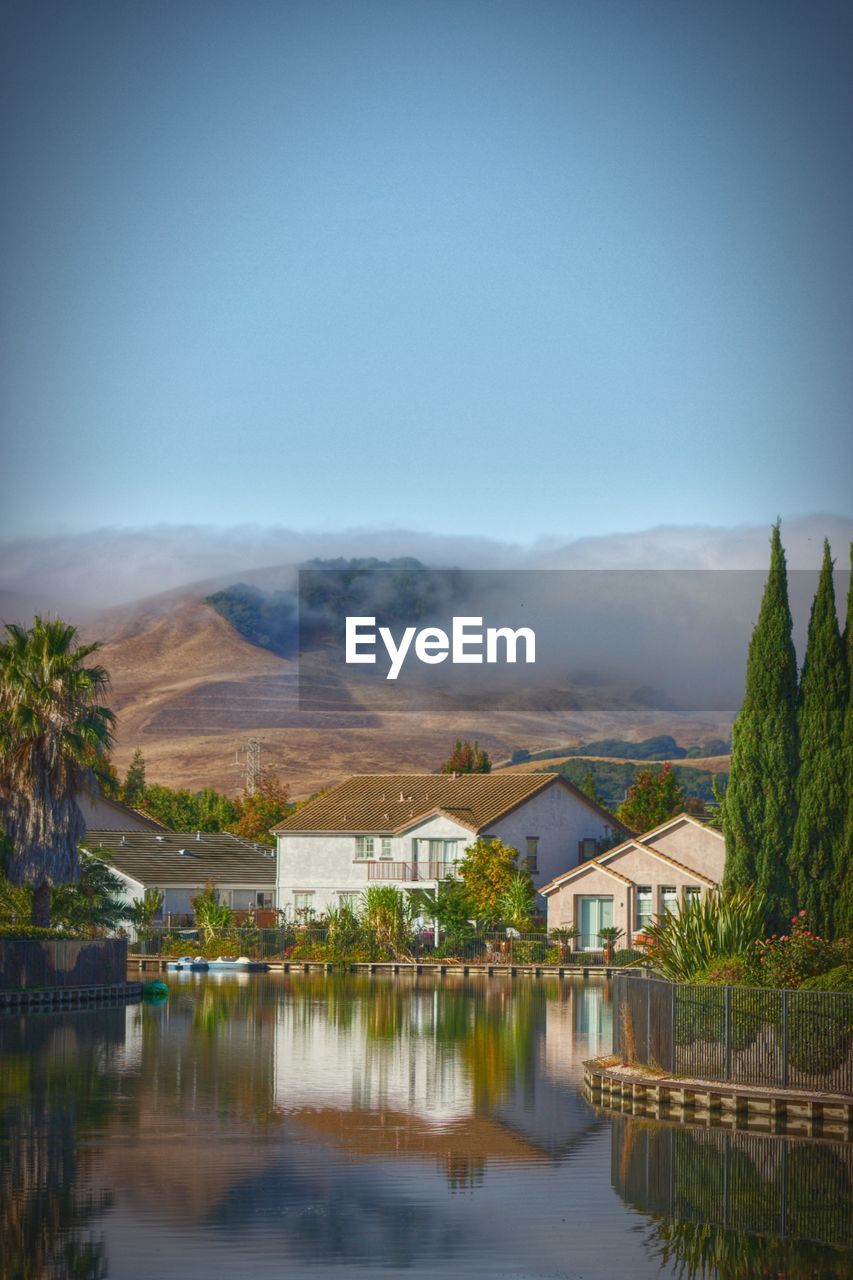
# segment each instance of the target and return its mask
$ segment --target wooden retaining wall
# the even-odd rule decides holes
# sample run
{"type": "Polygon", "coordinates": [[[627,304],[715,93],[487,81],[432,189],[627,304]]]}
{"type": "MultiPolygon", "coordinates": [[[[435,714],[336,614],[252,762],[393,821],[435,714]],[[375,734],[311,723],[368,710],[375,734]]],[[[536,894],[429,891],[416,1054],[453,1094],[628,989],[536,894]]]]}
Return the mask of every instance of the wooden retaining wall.
{"type": "Polygon", "coordinates": [[[853,1097],[740,1085],[732,1086],[669,1078],[658,1078],[613,1071],[593,1061],[584,1064],[584,1086],[588,1100],[602,1108],[657,1119],[668,1119],[690,1124],[720,1125],[734,1129],[808,1136],[826,1136],[853,1142],[853,1097]]]}
{"type": "Polygon", "coordinates": [[[0,939],[0,992],[28,989],[80,988],[90,986],[106,987],[125,983],[127,970],[127,941],[122,939],[48,940],[24,939],[0,939]]]}
{"type": "Polygon", "coordinates": [[[122,1005],[141,1001],[143,994],[143,984],[139,982],[123,982],[104,986],[60,987],[31,990],[0,991],[0,1012],[23,1012],[35,1010],[51,1011],[72,1009],[97,1005],[122,1005]]]}

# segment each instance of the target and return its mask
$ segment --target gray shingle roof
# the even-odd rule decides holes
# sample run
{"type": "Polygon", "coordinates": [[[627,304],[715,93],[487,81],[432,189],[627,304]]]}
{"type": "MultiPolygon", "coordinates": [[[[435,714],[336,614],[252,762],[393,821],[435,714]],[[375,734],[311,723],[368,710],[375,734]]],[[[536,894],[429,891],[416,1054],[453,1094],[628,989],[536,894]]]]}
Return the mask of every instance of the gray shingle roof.
{"type": "Polygon", "coordinates": [[[274,886],[276,865],[272,848],[252,844],[228,833],[189,833],[133,831],[89,830],[81,847],[95,857],[102,857],[122,872],[144,885],[202,884],[211,879],[218,886],[232,884],[274,886]]]}

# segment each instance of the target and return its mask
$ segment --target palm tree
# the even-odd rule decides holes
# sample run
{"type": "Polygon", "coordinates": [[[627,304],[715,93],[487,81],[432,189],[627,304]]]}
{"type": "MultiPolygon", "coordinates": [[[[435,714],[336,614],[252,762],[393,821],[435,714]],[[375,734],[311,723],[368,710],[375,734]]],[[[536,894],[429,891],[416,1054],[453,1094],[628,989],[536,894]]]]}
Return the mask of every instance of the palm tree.
{"type": "Polygon", "coordinates": [[[9,638],[0,645],[0,799],[7,850],[5,873],[13,884],[33,886],[32,924],[50,925],[50,885],[79,881],[78,844],[85,834],[85,824],[76,795],[95,789],[94,771],[111,747],[115,715],[99,702],[110,681],[102,666],[85,666],[85,660],[100,647],[96,644],[79,645],[77,629],[60,620],[36,616],[29,630],[15,624],[5,626],[9,638]]]}

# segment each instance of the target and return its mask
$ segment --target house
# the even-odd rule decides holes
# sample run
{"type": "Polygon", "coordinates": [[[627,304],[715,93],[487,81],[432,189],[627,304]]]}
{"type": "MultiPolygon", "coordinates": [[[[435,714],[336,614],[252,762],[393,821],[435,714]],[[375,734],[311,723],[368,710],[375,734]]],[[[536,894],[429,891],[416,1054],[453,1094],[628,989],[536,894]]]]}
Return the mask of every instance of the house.
{"type": "Polygon", "coordinates": [[[99,791],[81,791],[76,796],[77,802],[83,816],[87,830],[128,832],[129,831],[168,831],[162,823],[116,800],[106,797],[99,791]]]}
{"type": "Polygon", "coordinates": [[[689,814],[682,813],[643,835],[632,837],[559,875],[541,889],[547,903],[548,929],[571,927],[580,929],[579,946],[583,950],[600,948],[599,930],[613,925],[624,932],[624,945],[629,945],[655,917],[677,909],[693,895],[703,895],[721,884],[725,859],[725,842],[722,833],[703,824],[689,814]]]}
{"type": "Polygon", "coordinates": [[[158,831],[120,831],[108,830],[88,830],[80,849],[109,863],[126,885],[125,899],[128,903],[143,898],[146,888],[156,888],[164,893],[163,920],[178,923],[192,916],[192,899],[202,892],[206,883],[212,881],[219,891],[221,901],[238,911],[270,911],[269,924],[275,924],[275,854],[273,848],[254,844],[227,833],[178,833],[165,829],[158,831]]]}
{"type": "Polygon", "coordinates": [[[485,774],[356,775],[289,815],[275,830],[278,843],[278,906],[299,919],[353,902],[372,884],[390,884],[402,890],[436,887],[477,838],[497,838],[518,850],[538,889],[559,872],[600,851],[628,832],[616,819],[558,774],[500,772],[485,774]]]}

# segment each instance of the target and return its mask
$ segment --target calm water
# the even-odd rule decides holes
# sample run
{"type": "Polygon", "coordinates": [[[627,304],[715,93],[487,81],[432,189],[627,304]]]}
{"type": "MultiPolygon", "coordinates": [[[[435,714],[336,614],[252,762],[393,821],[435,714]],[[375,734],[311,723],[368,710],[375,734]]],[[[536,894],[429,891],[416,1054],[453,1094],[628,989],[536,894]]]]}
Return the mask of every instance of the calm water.
{"type": "Polygon", "coordinates": [[[516,980],[175,974],[166,1003],[78,1013],[0,1017],[0,1273],[3,1277],[134,1278],[389,1276],[598,1280],[668,1276],[849,1276],[853,1158],[842,1144],[749,1137],[598,1114],[581,1095],[581,1063],[610,1047],[612,1011],[606,984],[516,980]]]}

